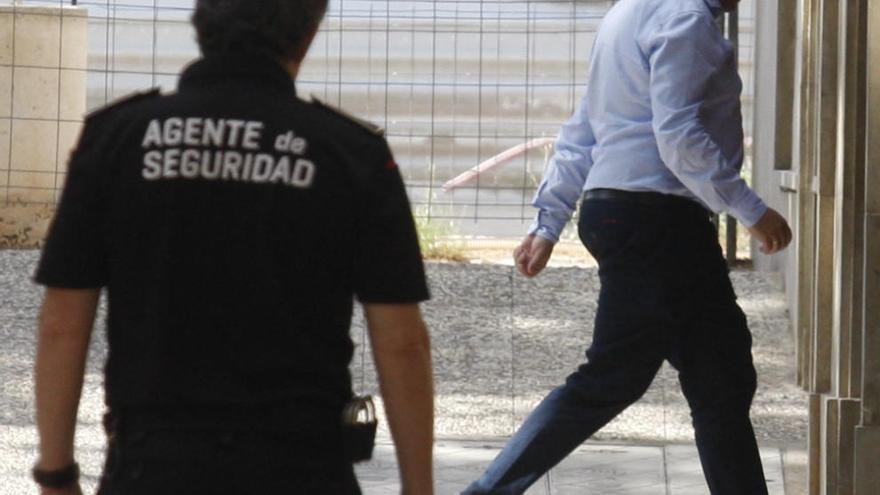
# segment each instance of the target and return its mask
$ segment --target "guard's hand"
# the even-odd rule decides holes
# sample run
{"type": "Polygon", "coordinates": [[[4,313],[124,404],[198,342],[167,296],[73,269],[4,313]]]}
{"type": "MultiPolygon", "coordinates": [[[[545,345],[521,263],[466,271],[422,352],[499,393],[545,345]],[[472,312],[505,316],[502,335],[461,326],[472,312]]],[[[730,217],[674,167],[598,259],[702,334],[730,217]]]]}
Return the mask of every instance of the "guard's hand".
{"type": "Polygon", "coordinates": [[[61,488],[49,488],[41,487],[41,495],[82,495],[82,491],[79,483],[73,483],[67,487],[61,488]]]}
{"type": "Polygon", "coordinates": [[[768,209],[758,222],[752,227],[748,229],[753,237],[760,243],[760,251],[765,254],[773,254],[786,248],[792,240],[792,233],[788,224],[784,217],[772,208],[768,209]]]}
{"type": "Polygon", "coordinates": [[[554,247],[554,243],[542,237],[534,235],[528,235],[514,251],[513,255],[516,266],[519,272],[523,275],[530,278],[536,276],[543,270],[550,258],[554,247]]]}

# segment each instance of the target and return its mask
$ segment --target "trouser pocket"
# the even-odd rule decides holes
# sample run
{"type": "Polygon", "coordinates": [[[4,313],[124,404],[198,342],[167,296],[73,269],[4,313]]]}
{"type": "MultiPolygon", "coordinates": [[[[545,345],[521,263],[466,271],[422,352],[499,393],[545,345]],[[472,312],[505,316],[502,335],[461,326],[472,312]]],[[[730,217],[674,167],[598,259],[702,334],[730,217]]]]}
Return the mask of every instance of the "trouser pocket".
{"type": "Polygon", "coordinates": [[[619,255],[630,254],[639,255],[640,247],[654,250],[655,246],[650,237],[652,226],[648,217],[650,213],[645,205],[635,204],[612,200],[591,199],[584,201],[581,207],[578,225],[578,233],[581,241],[594,258],[601,263],[606,260],[619,255]]]}

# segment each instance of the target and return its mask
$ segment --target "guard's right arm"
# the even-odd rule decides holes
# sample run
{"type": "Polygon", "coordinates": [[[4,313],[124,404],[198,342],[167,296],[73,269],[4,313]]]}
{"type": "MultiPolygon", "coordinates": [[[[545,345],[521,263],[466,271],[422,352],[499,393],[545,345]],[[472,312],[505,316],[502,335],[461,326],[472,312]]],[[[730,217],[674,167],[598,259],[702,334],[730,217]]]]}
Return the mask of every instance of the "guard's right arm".
{"type": "MultiPolygon", "coordinates": [[[[109,152],[103,118],[110,112],[88,117],[82,135],[68,165],[65,186],[43,250],[35,277],[36,282],[47,287],[40,315],[34,374],[37,430],[40,438],[38,468],[44,471],[59,471],[74,463],[74,445],[77,413],[82,389],[88,349],[101,288],[106,285],[106,260],[102,231],[105,207],[100,181],[99,169],[109,152]]],[[[80,495],[81,491],[78,482],[62,488],[41,488],[42,495],[80,495]]]]}
{"type": "MultiPolygon", "coordinates": [[[[35,373],[36,418],[40,442],[38,468],[49,471],[64,469],[74,462],[74,440],[78,407],[81,394],[88,349],[100,293],[99,289],[73,289],[49,288],[46,292],[40,317],[35,373]]],[[[44,488],[40,492],[44,495],[77,495],[81,493],[79,483],[72,483],[67,487],[58,489],[44,488]]]]}
{"type": "Polygon", "coordinates": [[[429,334],[421,316],[418,304],[386,304],[366,303],[364,307],[382,395],[391,433],[396,447],[401,479],[402,495],[433,495],[432,447],[433,443],[433,385],[429,334]]]}

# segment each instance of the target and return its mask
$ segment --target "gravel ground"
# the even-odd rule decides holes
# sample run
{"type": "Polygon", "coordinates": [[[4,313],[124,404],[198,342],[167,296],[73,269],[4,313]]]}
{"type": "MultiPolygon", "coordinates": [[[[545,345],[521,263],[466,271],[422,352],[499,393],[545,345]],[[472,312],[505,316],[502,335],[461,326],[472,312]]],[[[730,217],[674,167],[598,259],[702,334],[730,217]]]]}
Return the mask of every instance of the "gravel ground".
{"type": "MultiPolygon", "coordinates": [[[[550,267],[533,281],[514,275],[511,267],[501,264],[462,264],[428,263],[433,300],[423,306],[433,339],[437,402],[437,433],[439,437],[487,438],[508,436],[540,399],[580,363],[590,338],[598,286],[597,269],[587,266],[550,267]]],[[[35,317],[41,293],[29,280],[39,252],[0,250],[0,410],[0,494],[32,493],[25,469],[34,461],[36,440],[33,425],[31,370],[33,361],[35,317]]],[[[804,445],[807,421],[806,396],[794,383],[794,350],[784,299],[772,275],[738,270],[731,275],[754,334],[754,354],[760,382],[751,414],[760,443],[770,446],[789,447],[804,445]]],[[[675,371],[665,365],[644,397],[596,435],[595,440],[632,442],[645,444],[691,442],[693,437],[687,407],[678,387],[675,371]]],[[[103,410],[101,372],[106,353],[104,339],[96,337],[92,345],[80,415],[78,450],[85,474],[85,489],[93,486],[103,458],[104,439],[99,424],[103,410]]],[[[376,392],[375,377],[367,348],[360,346],[352,366],[356,391],[376,392]]],[[[363,342],[363,321],[358,315],[351,335],[359,344],[363,342]]]]}
{"type": "MultiPolygon", "coordinates": [[[[430,264],[429,273],[433,299],[423,307],[433,338],[437,401],[437,434],[442,437],[508,436],[541,399],[584,360],[583,353],[590,341],[598,291],[598,269],[589,266],[551,267],[532,281],[514,274],[511,266],[497,265],[430,264]]],[[[794,347],[783,293],[777,289],[776,276],[748,271],[736,271],[731,274],[741,305],[748,316],[754,340],[753,354],[759,375],[759,387],[751,413],[759,443],[775,446],[797,446],[804,443],[807,421],[806,396],[795,383],[794,347]]],[[[597,434],[595,440],[649,443],[693,442],[693,435],[688,407],[678,385],[677,372],[666,363],[645,396],[597,434]]],[[[363,390],[374,392],[376,388],[368,351],[355,356],[356,389],[363,380],[363,390]]],[[[362,323],[356,320],[353,337],[362,342],[362,323]]]]}

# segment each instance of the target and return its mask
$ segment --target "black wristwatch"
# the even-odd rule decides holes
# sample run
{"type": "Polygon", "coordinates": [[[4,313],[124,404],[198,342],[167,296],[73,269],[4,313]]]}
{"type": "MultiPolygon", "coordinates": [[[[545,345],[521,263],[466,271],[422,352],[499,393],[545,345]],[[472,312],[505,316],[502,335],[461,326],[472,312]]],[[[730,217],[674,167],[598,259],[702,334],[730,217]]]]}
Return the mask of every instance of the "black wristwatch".
{"type": "Polygon", "coordinates": [[[80,472],[78,464],[75,462],[64,468],[56,470],[43,470],[36,466],[32,469],[32,474],[34,481],[42,487],[59,489],[67,486],[79,480],[80,472]]]}

